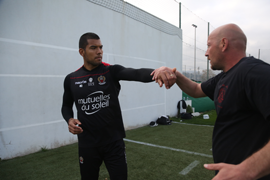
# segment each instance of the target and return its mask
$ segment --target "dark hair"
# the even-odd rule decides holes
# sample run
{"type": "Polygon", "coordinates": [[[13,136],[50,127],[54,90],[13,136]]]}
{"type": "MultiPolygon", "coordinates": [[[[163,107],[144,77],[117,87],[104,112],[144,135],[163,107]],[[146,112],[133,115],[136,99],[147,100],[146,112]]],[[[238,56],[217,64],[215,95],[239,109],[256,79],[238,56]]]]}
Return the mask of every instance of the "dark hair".
{"type": "Polygon", "coordinates": [[[89,32],[84,34],[80,37],[79,44],[79,48],[85,49],[88,43],[88,41],[86,40],[91,39],[100,39],[98,35],[94,33],[89,32]]]}

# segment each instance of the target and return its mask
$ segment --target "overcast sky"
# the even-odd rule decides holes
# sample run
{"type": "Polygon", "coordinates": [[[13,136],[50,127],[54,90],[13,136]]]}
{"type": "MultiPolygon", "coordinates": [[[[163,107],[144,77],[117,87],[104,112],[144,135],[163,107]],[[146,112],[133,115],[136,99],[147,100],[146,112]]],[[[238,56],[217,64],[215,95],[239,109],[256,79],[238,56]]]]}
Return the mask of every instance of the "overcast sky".
{"type": "Polygon", "coordinates": [[[257,58],[259,54],[259,48],[260,50],[260,58],[270,63],[270,47],[269,43],[270,37],[270,22],[269,18],[270,0],[180,0],[128,0],[125,1],[138,7],[176,26],[179,26],[179,17],[178,13],[179,7],[177,2],[181,2],[182,6],[181,28],[183,29],[183,41],[189,44],[194,44],[194,27],[190,26],[193,24],[197,24],[197,46],[202,49],[206,49],[207,29],[207,23],[210,22],[210,32],[215,28],[225,24],[232,23],[239,25],[246,35],[248,40],[247,47],[247,53],[257,58]]]}

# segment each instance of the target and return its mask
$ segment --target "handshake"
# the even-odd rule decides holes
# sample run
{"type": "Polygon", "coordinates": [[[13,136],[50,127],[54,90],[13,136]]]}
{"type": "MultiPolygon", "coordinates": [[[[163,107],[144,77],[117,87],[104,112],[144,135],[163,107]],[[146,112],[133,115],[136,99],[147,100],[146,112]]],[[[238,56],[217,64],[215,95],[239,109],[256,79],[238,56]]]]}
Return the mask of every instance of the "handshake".
{"type": "Polygon", "coordinates": [[[176,82],[177,78],[177,73],[176,68],[170,68],[162,66],[162,67],[159,68],[154,70],[150,75],[154,77],[152,79],[156,81],[159,85],[161,87],[162,87],[164,83],[166,89],[170,89],[176,82]]]}

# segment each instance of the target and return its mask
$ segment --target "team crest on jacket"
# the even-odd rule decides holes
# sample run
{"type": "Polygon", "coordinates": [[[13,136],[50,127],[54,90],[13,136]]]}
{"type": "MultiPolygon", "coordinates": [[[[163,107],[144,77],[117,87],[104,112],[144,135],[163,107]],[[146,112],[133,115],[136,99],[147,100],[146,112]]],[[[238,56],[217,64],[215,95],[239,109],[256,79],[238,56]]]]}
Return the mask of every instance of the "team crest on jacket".
{"type": "Polygon", "coordinates": [[[91,76],[89,79],[88,86],[94,86],[93,78],[91,76]]]}
{"type": "Polygon", "coordinates": [[[81,164],[83,164],[83,157],[81,155],[79,159],[81,164]]]}
{"type": "Polygon", "coordinates": [[[228,88],[228,86],[226,86],[223,84],[219,91],[218,100],[219,103],[222,103],[224,99],[225,94],[228,88]]]}
{"type": "Polygon", "coordinates": [[[105,76],[99,76],[98,79],[100,85],[104,85],[106,83],[106,79],[105,76]]]}

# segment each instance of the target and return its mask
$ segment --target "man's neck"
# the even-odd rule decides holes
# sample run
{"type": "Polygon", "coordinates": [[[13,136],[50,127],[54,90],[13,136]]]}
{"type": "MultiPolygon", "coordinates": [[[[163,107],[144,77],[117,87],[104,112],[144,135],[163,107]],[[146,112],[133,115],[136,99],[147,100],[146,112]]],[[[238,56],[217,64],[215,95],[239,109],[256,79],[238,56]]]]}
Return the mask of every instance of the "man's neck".
{"type": "Polygon", "coordinates": [[[228,59],[226,68],[223,69],[224,72],[227,72],[228,71],[237,64],[239,63],[239,61],[245,57],[247,56],[244,55],[240,55],[242,56],[232,57],[228,59]]]}
{"type": "Polygon", "coordinates": [[[83,65],[85,68],[86,69],[89,71],[90,71],[98,67],[100,65],[94,66],[93,65],[84,63],[84,65],[83,65]]]}

